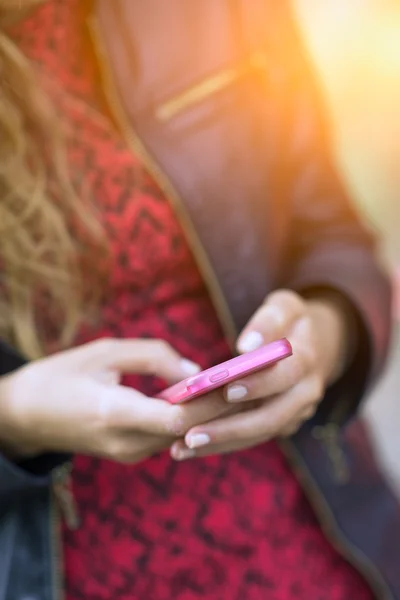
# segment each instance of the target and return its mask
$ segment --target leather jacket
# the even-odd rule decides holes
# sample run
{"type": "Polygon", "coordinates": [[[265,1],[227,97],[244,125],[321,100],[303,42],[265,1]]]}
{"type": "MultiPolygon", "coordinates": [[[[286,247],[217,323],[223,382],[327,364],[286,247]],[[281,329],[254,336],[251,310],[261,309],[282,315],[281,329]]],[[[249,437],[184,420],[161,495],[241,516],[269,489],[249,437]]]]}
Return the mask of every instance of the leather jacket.
{"type": "MultiPolygon", "coordinates": [[[[98,0],[88,20],[97,54],[110,111],[134,152],[139,154],[172,203],[182,223],[228,338],[232,340],[271,290],[284,286],[306,294],[325,290],[343,295],[354,309],[358,324],[358,342],[353,362],[340,381],[328,390],[317,414],[298,434],[282,445],[329,539],[366,579],[378,599],[400,600],[400,508],[381,476],[368,443],[366,429],[355,416],[360,403],[382,369],[389,344],[390,318],[390,285],[374,259],[373,242],[352,209],[345,190],[337,176],[329,148],[329,137],[317,89],[286,3],[269,0],[203,0],[199,2],[139,0],[98,0]],[[157,41],[152,32],[158,20],[157,41]]],[[[49,454],[16,466],[0,455],[0,600],[55,600],[63,595],[59,569],[58,512],[52,491],[59,478],[65,457],[49,454]]],[[[0,347],[0,373],[8,373],[23,363],[23,358],[3,343],[0,347]]]]}

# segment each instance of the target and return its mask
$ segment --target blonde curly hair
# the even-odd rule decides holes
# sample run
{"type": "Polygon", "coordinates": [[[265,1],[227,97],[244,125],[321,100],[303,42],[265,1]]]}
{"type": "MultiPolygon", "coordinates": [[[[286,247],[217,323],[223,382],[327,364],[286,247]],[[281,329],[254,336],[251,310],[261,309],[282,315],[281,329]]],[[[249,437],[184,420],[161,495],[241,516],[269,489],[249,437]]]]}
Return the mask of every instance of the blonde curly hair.
{"type": "Polygon", "coordinates": [[[94,303],[98,302],[100,285],[99,272],[83,272],[83,265],[97,263],[90,260],[95,248],[105,248],[104,235],[89,206],[77,197],[69,177],[64,137],[60,123],[48,99],[38,85],[33,66],[6,34],[6,27],[25,10],[42,0],[0,0],[0,267],[0,337],[12,344],[29,358],[37,358],[44,354],[47,340],[40,323],[43,314],[51,318],[54,329],[52,343],[58,348],[66,347],[70,344],[85,313],[92,313],[94,303]],[[70,222],[79,223],[80,235],[71,233],[69,226],[70,222]]]}

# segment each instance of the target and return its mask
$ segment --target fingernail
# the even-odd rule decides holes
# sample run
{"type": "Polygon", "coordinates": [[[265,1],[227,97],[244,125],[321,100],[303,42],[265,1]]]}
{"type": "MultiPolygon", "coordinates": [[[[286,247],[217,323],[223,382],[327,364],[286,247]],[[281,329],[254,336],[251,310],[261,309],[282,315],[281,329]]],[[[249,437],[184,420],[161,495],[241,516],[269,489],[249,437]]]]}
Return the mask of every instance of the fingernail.
{"type": "Polygon", "coordinates": [[[180,364],[181,368],[182,371],[185,375],[190,376],[197,374],[201,369],[199,365],[189,360],[185,359],[183,359],[180,364]]]}
{"type": "Polygon", "coordinates": [[[179,461],[187,460],[195,457],[197,452],[193,449],[188,448],[182,449],[171,448],[171,455],[174,460],[179,461]]]}
{"type": "Polygon", "coordinates": [[[233,403],[238,402],[247,397],[248,391],[246,387],[242,385],[233,385],[227,388],[227,401],[233,403]]]}
{"type": "Polygon", "coordinates": [[[256,350],[262,346],[264,341],[261,333],[253,331],[248,333],[240,340],[238,344],[238,348],[240,352],[244,353],[256,350]]]}
{"type": "Polygon", "coordinates": [[[186,441],[185,439],[187,446],[191,449],[193,449],[201,447],[208,445],[211,441],[211,439],[209,435],[204,433],[200,433],[198,434],[194,434],[189,436],[188,435],[186,441]]]}
{"type": "Polygon", "coordinates": [[[285,315],[283,311],[278,307],[274,305],[267,305],[266,309],[265,310],[265,317],[274,322],[275,325],[279,327],[283,325],[285,321],[285,315]]]}

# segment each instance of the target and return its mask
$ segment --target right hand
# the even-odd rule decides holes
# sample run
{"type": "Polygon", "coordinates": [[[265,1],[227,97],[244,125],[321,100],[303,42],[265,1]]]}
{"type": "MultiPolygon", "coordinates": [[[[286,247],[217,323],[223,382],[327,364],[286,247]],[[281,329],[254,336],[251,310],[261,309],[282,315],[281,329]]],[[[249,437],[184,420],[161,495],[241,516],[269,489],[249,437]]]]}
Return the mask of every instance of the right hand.
{"type": "Polygon", "coordinates": [[[103,457],[121,462],[137,462],[171,445],[174,440],[182,436],[192,427],[217,417],[229,410],[221,395],[214,394],[182,406],[173,406],[161,400],[147,397],[135,390],[120,385],[121,374],[128,373],[156,375],[172,382],[181,380],[195,372],[197,366],[183,359],[163,341],[104,339],[36,361],[0,379],[0,447],[13,456],[24,457],[50,451],[69,452],[103,457]]]}

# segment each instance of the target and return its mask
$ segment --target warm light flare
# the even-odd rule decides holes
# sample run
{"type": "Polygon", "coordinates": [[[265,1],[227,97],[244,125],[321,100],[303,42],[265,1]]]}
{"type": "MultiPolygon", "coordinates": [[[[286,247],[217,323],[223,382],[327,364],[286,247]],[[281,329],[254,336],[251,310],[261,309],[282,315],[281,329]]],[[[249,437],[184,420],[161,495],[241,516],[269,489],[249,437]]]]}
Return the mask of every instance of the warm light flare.
{"type": "Polygon", "coordinates": [[[400,3],[396,0],[354,0],[350,2],[333,2],[329,0],[295,0],[294,4],[304,34],[324,86],[333,121],[336,140],[338,159],[355,198],[366,215],[384,232],[387,254],[394,263],[400,263],[400,119],[399,115],[400,97],[400,3]]]}

